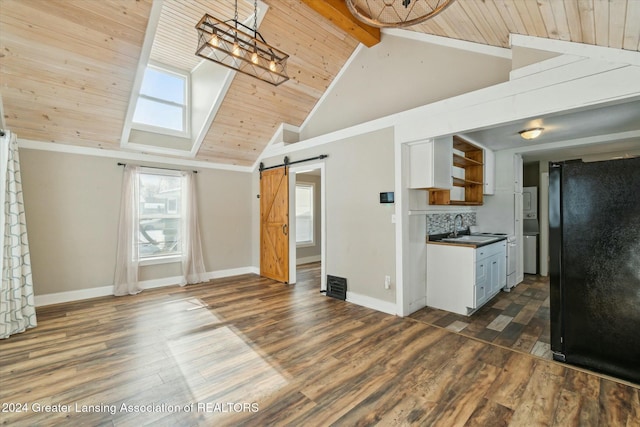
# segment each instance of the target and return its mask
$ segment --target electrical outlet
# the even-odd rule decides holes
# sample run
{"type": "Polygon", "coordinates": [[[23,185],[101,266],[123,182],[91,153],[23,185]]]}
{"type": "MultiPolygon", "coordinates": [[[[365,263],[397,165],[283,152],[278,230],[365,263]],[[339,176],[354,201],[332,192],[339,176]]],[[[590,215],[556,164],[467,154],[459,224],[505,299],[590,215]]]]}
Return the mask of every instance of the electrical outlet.
{"type": "Polygon", "coordinates": [[[391,277],[387,275],[385,277],[385,284],[384,282],[385,289],[390,289],[391,281],[391,277]]]}

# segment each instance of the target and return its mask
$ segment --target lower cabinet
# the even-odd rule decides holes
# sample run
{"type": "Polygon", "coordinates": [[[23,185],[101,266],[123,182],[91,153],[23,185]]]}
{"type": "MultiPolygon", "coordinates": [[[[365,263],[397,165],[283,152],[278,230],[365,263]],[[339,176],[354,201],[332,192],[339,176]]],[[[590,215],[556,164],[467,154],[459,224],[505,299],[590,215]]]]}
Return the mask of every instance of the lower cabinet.
{"type": "Polygon", "coordinates": [[[464,315],[470,315],[497,294],[506,284],[506,242],[505,240],[475,249],[471,246],[428,244],[427,253],[427,306],[445,310],[464,315]]]}

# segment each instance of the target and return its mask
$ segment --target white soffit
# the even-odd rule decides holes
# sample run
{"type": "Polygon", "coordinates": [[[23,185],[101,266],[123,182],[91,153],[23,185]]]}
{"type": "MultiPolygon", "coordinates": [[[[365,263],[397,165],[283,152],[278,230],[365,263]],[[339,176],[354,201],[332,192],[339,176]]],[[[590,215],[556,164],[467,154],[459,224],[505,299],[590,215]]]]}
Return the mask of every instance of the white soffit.
{"type": "Polygon", "coordinates": [[[570,55],[586,57],[610,62],[640,66],[640,52],[599,46],[545,38],[515,34],[510,34],[510,45],[570,55]]]}
{"type": "MultiPolygon", "coordinates": [[[[492,46],[461,40],[394,28],[382,28],[382,33],[411,40],[438,45],[501,58],[512,59],[512,53],[510,49],[492,46]]],[[[329,134],[311,138],[306,145],[291,146],[287,150],[275,143],[278,136],[282,131],[282,125],[275,131],[270,142],[265,148],[254,164],[255,170],[263,159],[276,155],[288,152],[296,151],[305,147],[317,146],[332,141],[344,132],[338,130],[329,134]]],[[[296,131],[302,134],[308,123],[327,97],[331,94],[332,90],[365,46],[360,43],[335,77],[304,121],[296,131]]],[[[389,120],[378,120],[372,121],[380,124],[373,127],[372,132],[389,126],[389,120]]],[[[361,128],[361,125],[356,125],[348,129],[361,128]]],[[[361,124],[366,126],[371,122],[361,124]]],[[[348,130],[346,134],[353,134],[348,130]]]]}
{"type": "Polygon", "coordinates": [[[386,34],[418,41],[467,51],[481,54],[494,56],[508,59],[512,59],[512,53],[510,49],[466,41],[462,40],[439,36],[396,28],[382,28],[382,35],[386,34]]]}

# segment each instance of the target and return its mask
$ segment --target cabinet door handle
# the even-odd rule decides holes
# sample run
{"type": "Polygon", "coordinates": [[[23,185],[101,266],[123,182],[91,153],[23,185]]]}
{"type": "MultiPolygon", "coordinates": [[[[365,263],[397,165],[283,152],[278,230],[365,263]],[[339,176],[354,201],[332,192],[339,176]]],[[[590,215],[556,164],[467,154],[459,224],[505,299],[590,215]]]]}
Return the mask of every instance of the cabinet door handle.
{"type": "Polygon", "coordinates": [[[493,264],[496,264],[498,262],[494,261],[493,264]]]}

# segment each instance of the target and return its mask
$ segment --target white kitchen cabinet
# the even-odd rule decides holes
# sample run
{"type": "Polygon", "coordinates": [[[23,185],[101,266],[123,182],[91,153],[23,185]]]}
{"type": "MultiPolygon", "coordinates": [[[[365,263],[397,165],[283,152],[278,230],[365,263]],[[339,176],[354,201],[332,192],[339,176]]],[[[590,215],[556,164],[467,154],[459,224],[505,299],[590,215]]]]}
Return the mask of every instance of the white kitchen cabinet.
{"type": "Polygon", "coordinates": [[[513,155],[514,167],[514,193],[523,193],[523,160],[520,154],[513,155]]]}
{"type": "Polygon", "coordinates": [[[428,244],[427,253],[427,306],[449,311],[463,315],[470,315],[497,294],[506,284],[506,239],[477,249],[472,246],[437,244],[428,244]]]}
{"type": "Polygon", "coordinates": [[[483,194],[488,195],[495,195],[495,182],[496,178],[495,167],[495,154],[492,150],[484,148],[484,187],[483,194]]]}
{"type": "Polygon", "coordinates": [[[416,189],[425,189],[429,188],[440,189],[449,189],[453,186],[451,167],[452,163],[453,153],[451,142],[451,137],[447,138],[437,138],[415,143],[410,145],[410,175],[409,188],[416,189]]]}
{"type": "Polygon", "coordinates": [[[516,246],[517,257],[516,270],[515,275],[516,273],[515,283],[518,284],[522,282],[524,278],[523,261],[524,263],[523,242],[523,193],[514,193],[514,230],[516,238],[515,240],[516,246]]]}
{"type": "Polygon", "coordinates": [[[484,178],[484,149],[467,141],[458,135],[452,135],[414,143],[409,145],[409,188],[429,190],[429,205],[444,205],[477,206],[482,204],[485,187],[484,178]]]}

